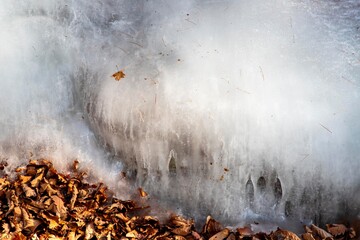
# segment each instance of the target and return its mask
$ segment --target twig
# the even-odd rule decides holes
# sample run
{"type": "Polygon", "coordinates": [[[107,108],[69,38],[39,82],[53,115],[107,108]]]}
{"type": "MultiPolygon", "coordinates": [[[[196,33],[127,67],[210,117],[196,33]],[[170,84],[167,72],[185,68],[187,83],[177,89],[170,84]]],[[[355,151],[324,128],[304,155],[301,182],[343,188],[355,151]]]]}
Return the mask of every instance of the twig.
{"type": "Polygon", "coordinates": [[[251,94],[251,93],[245,90],[241,89],[237,87],[238,88],[234,88],[237,90],[247,94],[251,94]]]}
{"type": "Polygon", "coordinates": [[[162,37],[162,41],[165,46],[166,48],[167,46],[165,42],[164,37],[162,37]]]}
{"type": "Polygon", "coordinates": [[[303,161],[311,155],[309,154],[304,154],[302,154],[306,156],[301,160],[303,161]]]}
{"type": "Polygon", "coordinates": [[[352,81],[351,81],[343,76],[341,76],[341,78],[350,83],[353,85],[357,86],[358,88],[359,86],[359,85],[352,81]]]}
{"type": "Polygon", "coordinates": [[[259,68],[262,76],[263,82],[265,80],[263,71],[260,65],[259,68]]]}
{"type": "Polygon", "coordinates": [[[142,48],[144,48],[142,45],[136,42],[129,41],[129,43],[131,43],[138,46],[142,48]]]}
{"type": "Polygon", "coordinates": [[[187,18],[185,20],[193,24],[194,25],[198,25],[196,23],[192,21],[187,18]]]}
{"type": "Polygon", "coordinates": [[[326,127],[320,123],[319,123],[322,127],[332,134],[332,131],[330,130],[326,127]]]}

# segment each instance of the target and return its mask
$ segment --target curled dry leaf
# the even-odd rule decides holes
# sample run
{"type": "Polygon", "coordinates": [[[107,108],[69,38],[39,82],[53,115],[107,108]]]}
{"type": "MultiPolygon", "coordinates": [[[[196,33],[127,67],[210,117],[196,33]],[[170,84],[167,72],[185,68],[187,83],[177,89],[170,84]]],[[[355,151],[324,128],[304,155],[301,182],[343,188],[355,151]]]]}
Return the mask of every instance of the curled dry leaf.
{"type": "Polygon", "coordinates": [[[228,237],[227,236],[226,240],[236,240],[237,239],[235,233],[230,233],[228,237]]]}
{"type": "Polygon", "coordinates": [[[37,170],[37,174],[35,178],[30,182],[31,187],[36,188],[37,188],[44,175],[44,169],[42,168],[37,170]]]}
{"type": "Polygon", "coordinates": [[[138,188],[138,190],[141,198],[142,197],[147,197],[148,195],[142,188],[138,188]]]}
{"type": "Polygon", "coordinates": [[[347,227],[345,225],[341,224],[326,224],[327,230],[329,233],[336,237],[336,236],[343,235],[346,233],[347,229],[347,227]]]}
{"type": "Polygon", "coordinates": [[[47,182],[43,182],[45,183],[41,183],[41,187],[40,190],[42,193],[46,191],[49,196],[56,195],[57,193],[57,191],[51,187],[51,185],[47,182]]]}
{"type": "Polygon", "coordinates": [[[206,235],[211,236],[223,230],[223,228],[221,224],[213,219],[211,216],[208,216],[206,222],[206,223],[203,228],[202,233],[206,235]]]}
{"type": "Polygon", "coordinates": [[[175,240],[186,240],[186,238],[182,236],[176,235],[175,238],[175,240]]]}
{"type": "Polygon", "coordinates": [[[200,234],[195,231],[192,231],[191,236],[196,240],[202,240],[203,238],[200,234]]]}
{"type": "Polygon", "coordinates": [[[91,223],[90,223],[86,225],[85,234],[85,238],[86,240],[90,240],[95,234],[94,225],[91,223]]]}
{"type": "Polygon", "coordinates": [[[179,216],[174,215],[170,218],[169,225],[169,226],[173,228],[171,231],[173,233],[183,236],[189,235],[194,227],[194,223],[193,220],[187,220],[179,216]]]}
{"type": "Polygon", "coordinates": [[[222,240],[228,237],[229,233],[230,233],[229,229],[225,228],[225,229],[221,231],[209,238],[209,240],[222,240]]]}
{"type": "Polygon", "coordinates": [[[323,239],[330,238],[334,237],[329,233],[313,224],[310,227],[313,233],[314,233],[323,239]]]}
{"type": "Polygon", "coordinates": [[[292,240],[300,240],[300,238],[294,233],[289,231],[283,230],[278,228],[277,231],[276,231],[271,234],[270,235],[275,239],[292,240]]]}
{"type": "Polygon", "coordinates": [[[242,236],[250,236],[254,234],[250,227],[244,227],[242,228],[238,228],[236,229],[239,235],[242,236]]]}
{"type": "Polygon", "coordinates": [[[76,172],[78,169],[79,165],[79,161],[75,160],[74,160],[72,168],[74,169],[72,170],[76,172]]]}
{"type": "Polygon", "coordinates": [[[26,197],[32,197],[36,196],[36,194],[35,190],[34,190],[25,184],[23,184],[21,185],[23,190],[25,193],[26,197]]]}
{"type": "Polygon", "coordinates": [[[32,178],[32,176],[22,175],[20,175],[19,178],[21,184],[25,184],[29,182],[32,178]]]}
{"type": "Polygon", "coordinates": [[[348,231],[350,240],[351,239],[355,239],[356,235],[356,233],[354,229],[353,228],[349,228],[348,231]]]}
{"type": "Polygon", "coordinates": [[[5,178],[0,178],[0,191],[3,190],[10,185],[10,182],[5,178]]]}
{"type": "Polygon", "coordinates": [[[303,235],[302,233],[302,238],[305,240],[315,240],[315,239],[311,233],[304,233],[303,235]]]}
{"type": "Polygon", "coordinates": [[[78,192],[77,187],[74,185],[72,189],[72,196],[70,202],[70,206],[69,206],[71,210],[74,208],[77,198],[78,192]]]}
{"type": "Polygon", "coordinates": [[[55,195],[51,196],[52,201],[53,201],[52,205],[52,209],[54,210],[56,216],[61,217],[59,218],[64,219],[67,215],[67,210],[62,199],[59,197],[55,195]]]}

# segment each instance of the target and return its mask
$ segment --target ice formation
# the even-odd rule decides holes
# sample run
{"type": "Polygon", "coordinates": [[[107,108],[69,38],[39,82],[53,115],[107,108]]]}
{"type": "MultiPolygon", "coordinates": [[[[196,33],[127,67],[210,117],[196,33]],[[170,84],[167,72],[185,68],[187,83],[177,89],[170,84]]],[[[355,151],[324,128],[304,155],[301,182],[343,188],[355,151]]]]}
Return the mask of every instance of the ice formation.
{"type": "Polygon", "coordinates": [[[32,154],[36,156],[51,156],[54,160],[80,158],[93,168],[95,173],[115,189],[120,188],[116,176],[121,168],[134,178],[134,185],[139,185],[169,207],[176,205],[179,211],[188,216],[204,217],[209,214],[229,224],[256,219],[281,221],[288,219],[322,221],[326,219],[359,214],[360,160],[360,130],[359,120],[360,73],[359,38],[360,7],[356,0],[341,1],[238,1],[232,0],[174,1],[87,1],[83,0],[54,2],[45,1],[27,2],[5,0],[1,3],[0,16],[2,32],[0,36],[0,114],[1,128],[0,135],[2,156],[9,156],[14,165],[32,154]],[[121,68],[127,76],[120,81],[115,81],[110,76],[121,68]]]}

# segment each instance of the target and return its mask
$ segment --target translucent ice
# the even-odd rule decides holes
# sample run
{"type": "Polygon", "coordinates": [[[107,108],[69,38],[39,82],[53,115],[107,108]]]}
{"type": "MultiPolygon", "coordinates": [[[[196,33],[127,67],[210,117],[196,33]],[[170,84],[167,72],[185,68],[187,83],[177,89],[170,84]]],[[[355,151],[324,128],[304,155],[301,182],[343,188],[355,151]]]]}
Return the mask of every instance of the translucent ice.
{"type": "Polygon", "coordinates": [[[230,224],[253,219],[270,219],[280,221],[287,219],[322,221],[326,219],[359,214],[360,160],[360,110],[359,106],[360,80],[359,31],[360,7],[357,1],[259,1],[216,1],[212,0],[194,1],[103,1],[67,0],[59,2],[39,1],[35,3],[5,0],[1,4],[0,15],[2,32],[0,36],[0,110],[2,154],[11,157],[14,164],[28,156],[30,151],[37,156],[51,156],[55,159],[81,159],[94,169],[94,173],[116,189],[120,188],[115,176],[121,167],[133,177],[135,185],[139,185],[169,207],[179,206],[181,212],[189,216],[204,217],[209,214],[230,224]],[[112,79],[111,74],[122,69],[127,76],[119,82],[112,79]]]}

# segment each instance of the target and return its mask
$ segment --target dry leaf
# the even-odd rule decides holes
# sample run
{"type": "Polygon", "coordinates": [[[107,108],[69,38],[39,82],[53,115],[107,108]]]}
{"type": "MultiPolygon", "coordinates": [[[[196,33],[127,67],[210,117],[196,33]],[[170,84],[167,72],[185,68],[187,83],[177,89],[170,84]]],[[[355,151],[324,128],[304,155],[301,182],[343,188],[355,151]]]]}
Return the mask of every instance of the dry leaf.
{"type": "Polygon", "coordinates": [[[312,231],[323,239],[330,238],[334,237],[329,233],[313,224],[310,227],[312,231]]]}
{"type": "Polygon", "coordinates": [[[206,222],[206,223],[203,228],[202,233],[205,234],[212,236],[213,235],[223,230],[223,228],[221,224],[213,219],[211,216],[208,216],[206,222]]]}
{"type": "Polygon", "coordinates": [[[278,228],[278,230],[272,233],[271,236],[275,237],[273,238],[275,239],[292,240],[300,240],[300,238],[294,233],[289,231],[283,230],[278,228]]]}
{"type": "Polygon", "coordinates": [[[22,175],[19,176],[20,183],[24,184],[25,183],[29,182],[32,178],[32,176],[22,175]]]}
{"type": "Polygon", "coordinates": [[[186,240],[186,238],[185,237],[176,235],[175,238],[175,240],[186,240]]]}
{"type": "Polygon", "coordinates": [[[168,225],[174,228],[170,231],[178,235],[185,236],[191,233],[194,226],[194,222],[191,220],[187,220],[179,216],[173,215],[170,220],[168,225]]]}
{"type": "Polygon", "coordinates": [[[36,194],[35,190],[34,190],[25,184],[23,184],[21,185],[23,190],[25,193],[26,197],[32,197],[36,196],[36,194]]]}
{"type": "Polygon", "coordinates": [[[226,238],[229,234],[230,233],[229,229],[225,228],[225,229],[212,236],[209,240],[222,240],[226,238]]]}
{"type": "Polygon", "coordinates": [[[228,237],[227,236],[226,240],[236,240],[237,239],[235,234],[234,233],[230,233],[228,237]]]}
{"type": "Polygon", "coordinates": [[[242,228],[238,228],[236,229],[240,236],[250,236],[254,234],[252,230],[248,227],[244,227],[242,228]]]}
{"type": "Polygon", "coordinates": [[[91,223],[86,225],[85,235],[85,239],[87,240],[91,239],[94,235],[95,231],[94,229],[94,225],[91,223]]]}
{"type": "Polygon", "coordinates": [[[30,182],[31,186],[31,187],[35,188],[38,187],[38,186],[42,179],[44,175],[44,169],[42,168],[37,170],[37,174],[35,178],[30,182]]]}
{"type": "Polygon", "coordinates": [[[78,169],[79,165],[79,161],[75,160],[74,159],[73,165],[74,166],[72,166],[74,171],[76,172],[78,169]]]}
{"type": "Polygon", "coordinates": [[[356,237],[356,233],[354,229],[353,228],[349,228],[348,232],[349,230],[349,235],[350,239],[354,239],[356,237]]]}
{"type": "Polygon", "coordinates": [[[51,198],[53,202],[53,208],[55,211],[56,216],[61,217],[59,218],[64,219],[67,215],[67,210],[62,199],[59,197],[55,195],[54,194],[51,198]]]}
{"type": "Polygon", "coordinates": [[[24,229],[28,229],[33,233],[37,227],[41,224],[41,221],[36,219],[31,219],[28,213],[25,208],[21,208],[23,219],[24,225],[24,229]]]}
{"type": "Polygon", "coordinates": [[[74,208],[78,193],[77,187],[75,185],[73,186],[73,190],[72,194],[73,194],[70,201],[70,209],[72,210],[74,208]]]}
{"type": "Polygon", "coordinates": [[[347,227],[345,225],[341,224],[326,224],[327,230],[329,233],[336,237],[336,236],[343,235],[346,233],[347,229],[347,227]]]}
{"type": "Polygon", "coordinates": [[[141,197],[147,197],[148,195],[142,188],[138,188],[139,193],[141,197]]]}
{"type": "Polygon", "coordinates": [[[118,81],[125,77],[126,76],[124,72],[121,70],[117,72],[112,75],[112,77],[114,77],[116,81],[118,81]]]}
{"type": "Polygon", "coordinates": [[[305,240],[315,240],[315,239],[311,233],[304,233],[303,235],[302,233],[302,238],[305,240]]]}
{"type": "Polygon", "coordinates": [[[46,182],[42,183],[41,182],[41,187],[40,189],[42,193],[45,191],[46,191],[49,196],[56,195],[57,193],[57,191],[56,190],[52,188],[50,184],[46,182]]]}

